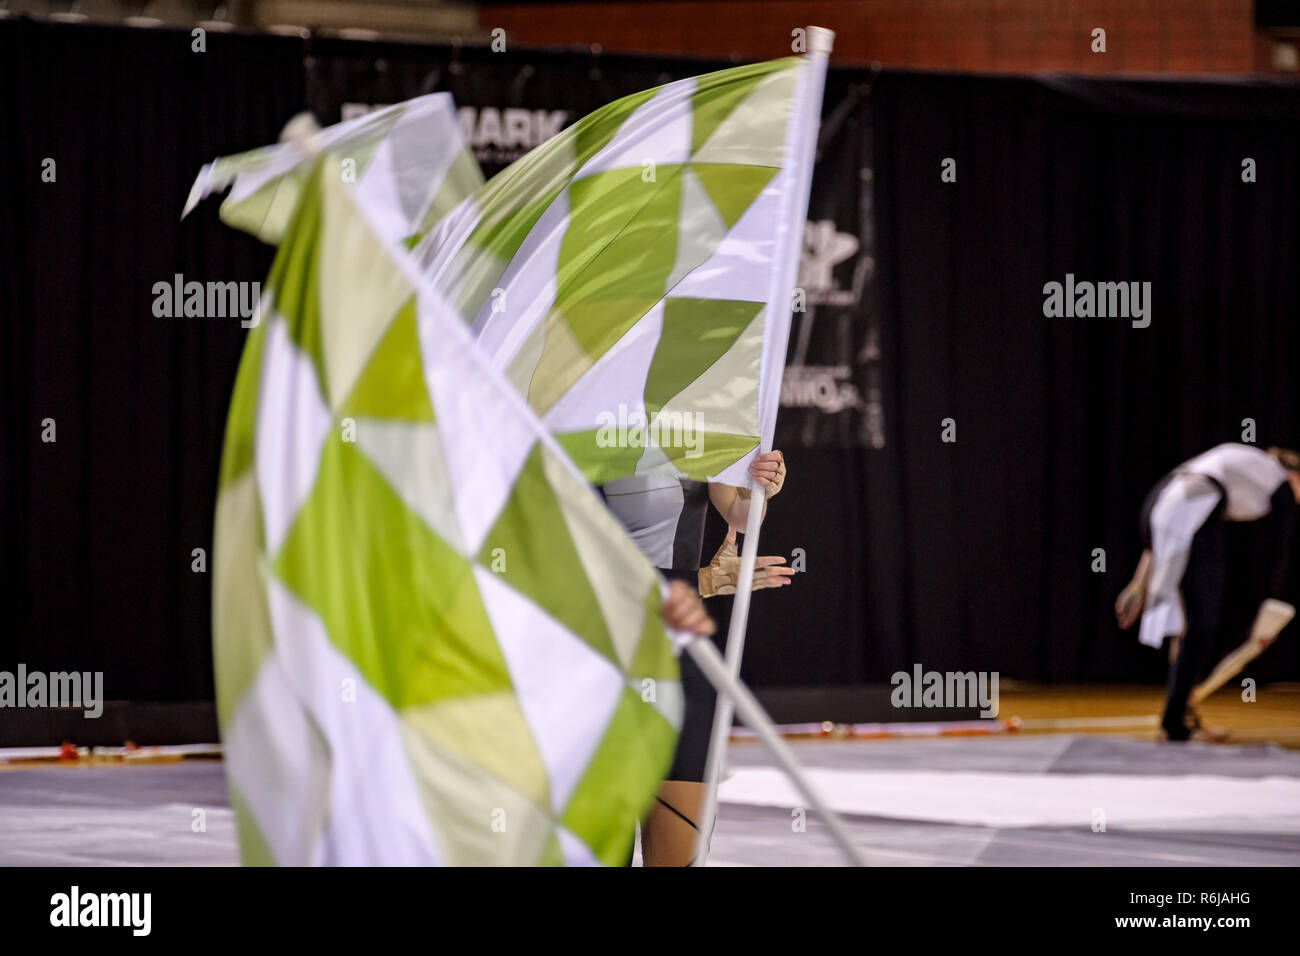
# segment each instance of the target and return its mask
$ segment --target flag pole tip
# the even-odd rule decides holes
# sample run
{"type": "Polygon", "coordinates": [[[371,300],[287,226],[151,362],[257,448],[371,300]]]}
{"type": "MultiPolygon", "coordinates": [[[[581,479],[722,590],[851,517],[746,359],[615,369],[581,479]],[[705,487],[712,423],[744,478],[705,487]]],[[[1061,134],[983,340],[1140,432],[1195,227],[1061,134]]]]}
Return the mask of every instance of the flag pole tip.
{"type": "Polygon", "coordinates": [[[815,54],[829,55],[831,53],[835,36],[835,32],[829,29],[816,26],[807,27],[808,35],[808,49],[810,53],[815,54]]]}

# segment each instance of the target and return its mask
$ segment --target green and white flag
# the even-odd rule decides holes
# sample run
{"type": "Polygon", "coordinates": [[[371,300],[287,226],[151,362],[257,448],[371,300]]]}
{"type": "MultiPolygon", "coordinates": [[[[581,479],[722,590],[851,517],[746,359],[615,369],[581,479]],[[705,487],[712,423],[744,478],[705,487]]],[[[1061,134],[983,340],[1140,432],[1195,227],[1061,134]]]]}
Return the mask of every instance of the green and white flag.
{"type": "Polygon", "coordinates": [[[619,864],[625,860],[637,821],[669,766],[682,704],[677,665],[660,616],[663,582],[516,393],[484,360],[464,325],[341,177],[336,155],[324,154],[305,181],[267,283],[261,323],[250,333],[232,397],[219,483],[214,552],[214,650],[219,718],[243,861],[252,864],[619,864]]]}
{"type": "MultiPolygon", "coordinates": [[[[483,183],[482,175],[462,134],[450,93],[424,95],[318,131],[310,136],[314,148],[337,155],[343,180],[356,184],[358,199],[367,209],[384,237],[398,242],[425,231],[483,183]]],[[[224,223],[248,232],[271,244],[278,243],[296,206],[302,184],[313,165],[313,159],[299,142],[286,142],[215,160],[202,168],[187,199],[182,219],[206,196],[233,186],[219,213],[224,223]]]]}
{"type": "Polygon", "coordinates": [[[589,479],[598,483],[635,474],[665,474],[748,485],[747,464],[773,434],[824,81],[825,57],[764,62],[679,81],[618,100],[584,118],[505,169],[430,231],[415,247],[421,266],[461,313],[490,362],[516,387],[589,479]]]}

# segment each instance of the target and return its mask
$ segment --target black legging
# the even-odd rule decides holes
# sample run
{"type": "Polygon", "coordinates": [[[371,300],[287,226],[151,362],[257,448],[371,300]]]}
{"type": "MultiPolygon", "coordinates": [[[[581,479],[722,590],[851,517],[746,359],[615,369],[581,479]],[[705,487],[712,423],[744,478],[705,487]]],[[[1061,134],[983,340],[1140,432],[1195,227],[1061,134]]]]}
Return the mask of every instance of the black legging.
{"type": "Polygon", "coordinates": [[[1226,574],[1226,527],[1223,519],[1224,503],[1223,498],[1193,537],[1187,567],[1180,585],[1186,618],[1186,630],[1177,654],[1170,664],[1162,725],[1171,740],[1186,740],[1191,735],[1185,719],[1187,700],[1199,676],[1207,671],[1222,621],[1226,574]]]}
{"type": "MultiPolygon", "coordinates": [[[[683,722],[678,737],[672,765],[665,778],[669,780],[703,782],[716,701],[716,691],[690,654],[682,653],[679,660],[684,706],[683,722]]],[[[684,580],[693,587],[697,585],[698,575],[660,569],[666,577],[684,580]]],[[[714,642],[722,651],[725,647],[725,639],[714,638],[714,642]]]]}

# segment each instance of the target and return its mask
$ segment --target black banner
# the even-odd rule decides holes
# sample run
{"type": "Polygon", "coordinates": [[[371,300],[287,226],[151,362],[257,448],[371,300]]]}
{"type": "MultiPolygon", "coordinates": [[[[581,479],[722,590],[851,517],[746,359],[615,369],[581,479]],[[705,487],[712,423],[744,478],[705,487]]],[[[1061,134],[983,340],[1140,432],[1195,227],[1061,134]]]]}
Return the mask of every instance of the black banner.
{"type": "Polygon", "coordinates": [[[559,50],[494,52],[484,47],[433,47],[393,43],[364,45],[342,40],[313,40],[304,61],[308,107],[323,125],[341,121],[379,107],[432,92],[450,92],[455,100],[462,127],[486,178],[490,177],[578,119],[617,98],[682,78],[727,67],[727,63],[708,60],[680,60],[559,50]]]}
{"type": "Polygon", "coordinates": [[[794,311],[775,443],[777,447],[884,447],[886,438],[882,399],[880,325],[875,288],[876,264],[869,78],[856,71],[838,71],[828,77],[817,156],[794,304],[794,311]]]}

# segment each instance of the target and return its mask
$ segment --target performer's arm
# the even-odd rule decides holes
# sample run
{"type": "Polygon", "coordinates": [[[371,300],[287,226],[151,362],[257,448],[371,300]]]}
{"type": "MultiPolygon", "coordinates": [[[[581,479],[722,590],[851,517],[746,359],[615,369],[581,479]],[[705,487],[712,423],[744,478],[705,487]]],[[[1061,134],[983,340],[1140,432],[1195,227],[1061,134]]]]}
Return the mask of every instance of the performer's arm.
{"type": "Polygon", "coordinates": [[[1145,549],[1142,554],[1132,579],[1118,597],[1115,606],[1115,612],[1120,629],[1127,629],[1140,617],[1145,605],[1148,585],[1151,571],[1152,553],[1150,549],[1145,549]]]}
{"type": "MultiPolygon", "coordinates": [[[[710,499],[719,512],[731,526],[743,528],[747,526],[750,490],[711,482],[709,488],[710,499]]],[[[773,497],[782,489],[786,471],[782,453],[778,449],[755,457],[749,468],[749,474],[765,489],[764,516],[766,511],[766,499],[773,497]]]]}

